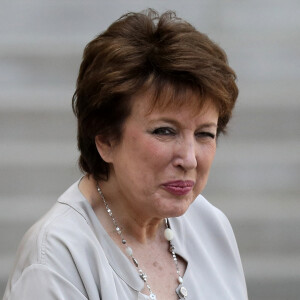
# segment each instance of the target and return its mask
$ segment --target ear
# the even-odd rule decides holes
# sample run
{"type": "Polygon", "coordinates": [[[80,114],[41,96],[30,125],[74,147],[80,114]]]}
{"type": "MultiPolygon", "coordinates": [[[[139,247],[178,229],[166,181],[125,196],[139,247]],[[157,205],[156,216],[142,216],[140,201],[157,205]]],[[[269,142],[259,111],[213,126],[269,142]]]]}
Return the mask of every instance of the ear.
{"type": "Polygon", "coordinates": [[[112,163],[113,161],[113,146],[110,140],[100,135],[99,135],[95,137],[95,144],[98,152],[102,159],[107,163],[112,163]]]}

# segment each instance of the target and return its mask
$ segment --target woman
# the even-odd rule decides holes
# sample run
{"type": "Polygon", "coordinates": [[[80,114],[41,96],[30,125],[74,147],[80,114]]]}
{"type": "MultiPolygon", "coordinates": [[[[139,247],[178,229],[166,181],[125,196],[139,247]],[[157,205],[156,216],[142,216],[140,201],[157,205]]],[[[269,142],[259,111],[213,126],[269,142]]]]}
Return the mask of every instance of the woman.
{"type": "Polygon", "coordinates": [[[200,195],[206,184],[209,172],[215,154],[217,136],[225,131],[238,94],[234,71],[228,66],[225,52],[204,35],[169,11],[161,16],[151,10],[142,13],[130,13],[120,18],[103,33],[90,42],[85,49],[73,101],[73,108],[78,120],[78,145],[80,152],[79,164],[84,173],[83,177],[66,191],[50,211],[28,231],[21,244],[15,268],[8,283],[4,299],[101,299],[105,300],[126,299],[172,299],[239,300],[248,299],[242,267],[234,235],[227,218],[200,195]]]}

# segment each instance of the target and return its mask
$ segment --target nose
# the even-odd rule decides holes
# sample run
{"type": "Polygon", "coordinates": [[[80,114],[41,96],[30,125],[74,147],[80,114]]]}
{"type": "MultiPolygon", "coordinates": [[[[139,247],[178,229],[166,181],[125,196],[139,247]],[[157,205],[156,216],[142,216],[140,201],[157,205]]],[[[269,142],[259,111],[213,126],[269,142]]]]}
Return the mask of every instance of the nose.
{"type": "Polygon", "coordinates": [[[189,170],[194,169],[197,167],[197,155],[196,151],[194,138],[186,138],[177,142],[177,143],[174,150],[174,166],[179,167],[185,170],[185,171],[189,170]]]}

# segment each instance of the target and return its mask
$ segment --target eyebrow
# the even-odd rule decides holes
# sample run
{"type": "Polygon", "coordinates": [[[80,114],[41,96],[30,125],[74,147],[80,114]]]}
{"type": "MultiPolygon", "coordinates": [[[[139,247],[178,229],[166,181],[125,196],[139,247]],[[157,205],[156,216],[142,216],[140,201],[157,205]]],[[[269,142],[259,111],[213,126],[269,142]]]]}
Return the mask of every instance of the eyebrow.
{"type": "MultiPolygon", "coordinates": [[[[154,119],[149,122],[153,123],[151,122],[161,121],[173,124],[177,126],[178,127],[182,126],[180,125],[182,124],[177,121],[172,119],[166,118],[160,118],[158,119],[154,119]]],[[[208,123],[204,123],[197,127],[200,128],[218,128],[218,125],[216,123],[212,122],[206,122],[208,123]]]]}
{"type": "Polygon", "coordinates": [[[206,127],[204,128],[208,127],[212,127],[217,128],[218,127],[216,123],[212,122],[208,123],[205,123],[200,126],[201,128],[206,127]]]}

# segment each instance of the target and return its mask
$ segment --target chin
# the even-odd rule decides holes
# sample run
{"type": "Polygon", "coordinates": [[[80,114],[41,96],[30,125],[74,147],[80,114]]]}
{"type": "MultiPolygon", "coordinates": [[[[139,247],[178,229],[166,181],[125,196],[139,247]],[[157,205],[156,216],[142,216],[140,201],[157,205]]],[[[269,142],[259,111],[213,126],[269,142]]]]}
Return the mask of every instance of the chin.
{"type": "Polygon", "coordinates": [[[169,210],[166,217],[170,217],[168,218],[175,217],[179,217],[185,214],[186,210],[187,211],[189,207],[189,205],[182,205],[179,207],[175,207],[171,210],[169,210]]]}
{"type": "Polygon", "coordinates": [[[159,201],[158,204],[157,208],[162,218],[180,217],[180,216],[184,215],[186,211],[187,211],[194,200],[192,195],[188,195],[190,196],[184,196],[186,197],[180,199],[178,198],[164,198],[159,201]]]}

